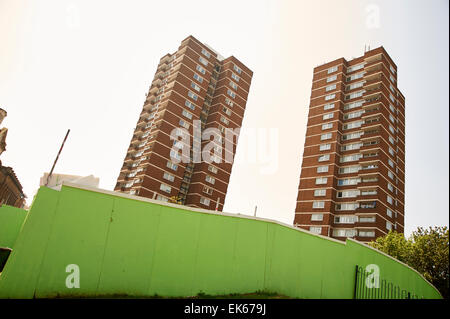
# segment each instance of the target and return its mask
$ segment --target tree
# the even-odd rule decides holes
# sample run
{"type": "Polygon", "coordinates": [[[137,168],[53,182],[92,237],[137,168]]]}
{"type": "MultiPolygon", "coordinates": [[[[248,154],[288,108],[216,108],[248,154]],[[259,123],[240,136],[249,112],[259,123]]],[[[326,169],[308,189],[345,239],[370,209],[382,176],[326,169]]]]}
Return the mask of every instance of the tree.
{"type": "Polygon", "coordinates": [[[439,290],[444,298],[449,298],[449,230],[445,227],[437,227],[426,229],[420,227],[406,240],[403,234],[391,231],[387,235],[377,238],[376,241],[369,243],[369,245],[407,264],[419,272],[439,290]]]}

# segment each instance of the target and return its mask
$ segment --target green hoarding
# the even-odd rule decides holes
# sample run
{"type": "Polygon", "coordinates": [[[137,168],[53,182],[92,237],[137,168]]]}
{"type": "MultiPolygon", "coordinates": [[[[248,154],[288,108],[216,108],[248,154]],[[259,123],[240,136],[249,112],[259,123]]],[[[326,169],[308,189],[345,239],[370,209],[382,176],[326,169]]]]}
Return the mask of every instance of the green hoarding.
{"type": "Polygon", "coordinates": [[[80,188],[73,185],[66,185],[59,191],[41,187],[34,201],[0,278],[0,298],[45,298],[59,296],[127,295],[132,296],[193,296],[201,292],[212,295],[261,291],[275,292],[295,298],[353,298],[355,286],[355,266],[378,265],[382,278],[422,298],[442,298],[437,290],[413,269],[361,243],[351,240],[341,242],[319,236],[273,221],[178,206],[106,191],[80,188]],[[66,266],[74,264],[79,268],[80,288],[68,288],[65,281],[71,273],[66,272],[66,266]]]}

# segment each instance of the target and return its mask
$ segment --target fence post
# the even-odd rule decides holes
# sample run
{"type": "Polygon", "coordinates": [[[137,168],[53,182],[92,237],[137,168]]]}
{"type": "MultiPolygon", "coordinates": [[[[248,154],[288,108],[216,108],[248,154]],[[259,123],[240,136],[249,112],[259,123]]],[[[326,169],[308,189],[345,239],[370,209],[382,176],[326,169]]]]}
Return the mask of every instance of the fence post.
{"type": "Polygon", "coordinates": [[[354,294],[353,299],[357,299],[357,295],[358,281],[358,275],[359,267],[357,264],[356,266],[355,279],[354,290],[354,294]]]}

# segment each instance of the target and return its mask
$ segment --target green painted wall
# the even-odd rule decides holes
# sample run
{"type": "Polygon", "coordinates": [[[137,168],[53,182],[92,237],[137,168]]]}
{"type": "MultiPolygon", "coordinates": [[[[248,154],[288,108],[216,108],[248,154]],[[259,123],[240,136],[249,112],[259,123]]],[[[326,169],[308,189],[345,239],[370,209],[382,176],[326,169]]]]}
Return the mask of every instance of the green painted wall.
{"type": "Polygon", "coordinates": [[[412,269],[362,244],[352,241],[341,243],[269,221],[195,211],[67,186],[63,186],[61,192],[42,187],[35,198],[26,221],[0,279],[0,298],[34,298],[70,295],[89,296],[112,294],[124,294],[138,296],[193,296],[201,291],[207,294],[245,293],[263,290],[301,298],[352,298],[355,278],[355,265],[376,264],[381,268],[381,277],[425,298],[441,298],[437,290],[412,269]],[[80,268],[80,289],[70,289],[65,286],[67,274],[65,270],[68,264],[77,264],[80,268]]]}
{"type": "Polygon", "coordinates": [[[0,208],[0,247],[5,247],[12,248],[20,232],[27,215],[27,211],[23,209],[5,205],[1,205],[0,208]]]}

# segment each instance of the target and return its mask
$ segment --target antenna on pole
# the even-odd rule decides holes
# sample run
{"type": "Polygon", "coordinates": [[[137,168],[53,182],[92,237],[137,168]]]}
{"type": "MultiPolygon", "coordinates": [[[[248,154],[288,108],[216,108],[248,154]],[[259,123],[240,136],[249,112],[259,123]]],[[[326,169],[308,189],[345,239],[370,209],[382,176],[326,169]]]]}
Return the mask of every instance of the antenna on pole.
{"type": "Polygon", "coordinates": [[[64,139],[61,145],[60,149],[54,162],[50,172],[48,176],[47,175],[47,180],[45,186],[47,186],[49,182],[50,178],[52,174],[57,161],[62,150],[66,140],[69,134],[70,130],[69,128],[64,139]]]}
{"type": "Polygon", "coordinates": [[[217,211],[220,203],[220,197],[218,197],[216,204],[215,211],[217,211]]]}
{"type": "Polygon", "coordinates": [[[255,218],[256,217],[257,207],[257,205],[255,205],[254,214],[255,218]]]}

